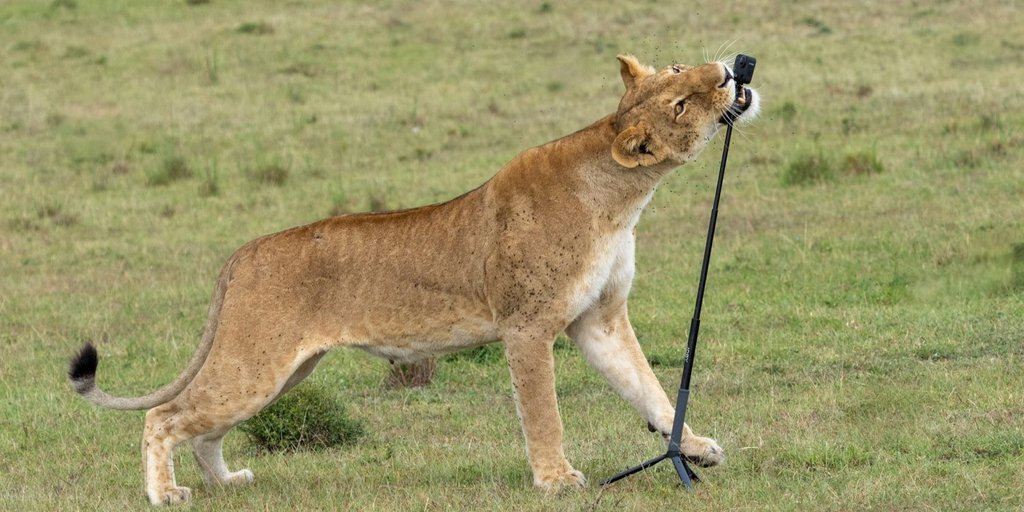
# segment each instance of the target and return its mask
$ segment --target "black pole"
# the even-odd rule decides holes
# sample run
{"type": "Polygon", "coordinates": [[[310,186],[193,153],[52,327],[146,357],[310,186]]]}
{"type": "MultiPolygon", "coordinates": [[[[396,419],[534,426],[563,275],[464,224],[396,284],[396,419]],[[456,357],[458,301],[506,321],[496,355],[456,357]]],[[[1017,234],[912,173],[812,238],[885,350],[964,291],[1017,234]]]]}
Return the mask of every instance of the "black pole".
{"type": "MultiPolygon", "coordinates": [[[[719,205],[730,144],[734,117],[728,123],[714,199],[712,207],[693,316],[691,320],[683,371],[677,397],[675,415],[667,451],[662,455],[625,470],[601,482],[601,485],[607,485],[653,466],[666,459],[671,460],[681,482],[688,490],[692,490],[692,482],[700,480],[687,464],[681,452],[681,439],[688,402],[691,377],[700,325],[700,318],[717,219],[719,205]]],[[[738,95],[741,91],[742,84],[750,82],[756,60],[744,55],[738,55],[734,69],[738,95]]]]}

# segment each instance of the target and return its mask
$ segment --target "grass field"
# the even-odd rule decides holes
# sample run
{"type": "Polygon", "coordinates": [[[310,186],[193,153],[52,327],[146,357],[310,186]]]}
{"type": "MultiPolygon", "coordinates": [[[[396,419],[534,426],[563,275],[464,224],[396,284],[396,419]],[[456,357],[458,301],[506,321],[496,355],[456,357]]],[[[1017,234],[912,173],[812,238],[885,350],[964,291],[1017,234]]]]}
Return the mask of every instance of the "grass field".
{"type": "MultiPolygon", "coordinates": [[[[416,391],[382,389],[388,363],[354,351],[332,352],[310,379],[334,389],[369,433],[354,447],[319,453],[255,455],[238,432],[227,438],[228,466],[253,468],[256,485],[227,491],[205,489],[188,447],[178,451],[178,482],[195,489],[193,507],[204,510],[629,510],[810,509],[1021,510],[1024,505],[1024,102],[1024,14],[1010,2],[801,1],[704,3],[597,1],[582,9],[556,2],[404,2],[43,0],[0,4],[0,510],[146,509],[138,444],[143,414],[99,410],[76,398],[65,380],[66,362],[84,340],[94,340],[102,354],[99,383],[113,394],[140,395],[168,382],[183,368],[199,339],[214,279],[223,261],[248,239],[337,213],[413,206],[448,199],[480,184],[519,151],[576,130],[614,110],[622,90],[615,54],[631,51],[650,64],[699,63],[726,42],[760,60],[754,83],[766,101],[763,118],[734,137],[704,315],[689,421],[697,432],[717,438],[729,455],[725,466],[707,471],[695,495],[682,491],[667,465],[611,487],[543,496],[532,489],[506,367],[500,356],[442,360],[432,386],[416,391]]],[[[637,275],[630,310],[641,341],[665,387],[676,387],[721,141],[694,164],[678,169],[661,187],[639,226],[637,275]]],[[[557,351],[558,385],[568,458],[594,482],[664,449],[638,417],[568,345],[557,351]]]]}

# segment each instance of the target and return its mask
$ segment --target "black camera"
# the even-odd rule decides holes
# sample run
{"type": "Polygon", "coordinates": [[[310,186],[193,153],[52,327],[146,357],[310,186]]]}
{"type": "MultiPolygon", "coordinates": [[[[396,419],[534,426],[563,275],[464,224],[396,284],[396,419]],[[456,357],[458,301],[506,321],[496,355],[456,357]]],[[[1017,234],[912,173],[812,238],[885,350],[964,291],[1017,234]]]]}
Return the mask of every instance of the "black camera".
{"type": "Polygon", "coordinates": [[[733,70],[734,78],[737,84],[737,85],[750,84],[756,63],[756,58],[741,54],[736,57],[733,70]]]}

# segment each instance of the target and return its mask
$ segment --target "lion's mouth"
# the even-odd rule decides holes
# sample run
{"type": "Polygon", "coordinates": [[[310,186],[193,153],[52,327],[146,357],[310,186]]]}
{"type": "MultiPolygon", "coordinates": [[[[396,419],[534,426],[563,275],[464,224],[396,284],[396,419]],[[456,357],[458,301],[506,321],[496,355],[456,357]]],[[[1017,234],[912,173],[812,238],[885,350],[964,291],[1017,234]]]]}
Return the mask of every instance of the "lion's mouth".
{"type": "Polygon", "coordinates": [[[745,112],[748,110],[753,102],[751,91],[746,87],[738,86],[735,101],[728,107],[719,120],[720,123],[730,125],[745,112]]]}

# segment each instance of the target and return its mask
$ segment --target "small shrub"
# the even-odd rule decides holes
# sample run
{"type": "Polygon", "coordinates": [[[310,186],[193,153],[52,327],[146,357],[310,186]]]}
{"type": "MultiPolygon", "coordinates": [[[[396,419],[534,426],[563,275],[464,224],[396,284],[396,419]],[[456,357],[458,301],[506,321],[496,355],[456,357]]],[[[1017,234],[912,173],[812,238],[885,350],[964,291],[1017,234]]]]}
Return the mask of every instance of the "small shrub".
{"type": "Polygon", "coordinates": [[[902,272],[897,272],[889,281],[880,283],[882,285],[878,299],[881,303],[889,305],[895,304],[907,299],[910,295],[910,288],[913,283],[912,277],[902,272]]]}
{"type": "Polygon", "coordinates": [[[864,128],[864,124],[851,117],[844,117],[841,121],[842,131],[844,135],[849,135],[853,133],[862,131],[864,128]]]}
{"type": "Polygon", "coordinates": [[[956,34],[953,38],[952,41],[955,46],[961,47],[974,45],[980,42],[981,38],[979,34],[971,32],[964,32],[956,34]]]}
{"type": "Polygon", "coordinates": [[[283,396],[254,417],[238,426],[247,436],[252,446],[259,452],[315,451],[354,444],[367,433],[361,423],[348,417],[343,404],[330,387],[308,383],[300,386],[283,396]]]}
{"type": "Polygon", "coordinates": [[[347,214],[353,211],[350,198],[347,192],[344,188],[338,188],[332,195],[332,206],[329,212],[329,216],[335,216],[347,214]]]}
{"type": "Polygon", "coordinates": [[[208,82],[211,85],[215,85],[219,83],[219,63],[217,51],[211,51],[204,59],[204,66],[208,82]]]}
{"type": "Polygon", "coordinates": [[[95,193],[106,192],[110,187],[110,181],[108,177],[104,176],[99,176],[94,178],[91,185],[90,190],[95,193]]]}
{"type": "Polygon", "coordinates": [[[304,104],[306,100],[305,95],[301,89],[294,87],[288,87],[287,94],[288,98],[292,103],[297,104],[304,104]]]}
{"type": "Polygon", "coordinates": [[[215,163],[211,163],[205,170],[205,179],[200,183],[199,194],[202,197],[218,196],[220,192],[218,171],[215,163]]]}
{"type": "Polygon", "coordinates": [[[186,179],[192,176],[192,172],[183,158],[179,157],[170,157],[165,159],[163,167],[166,174],[173,181],[186,179]]]}
{"type": "Polygon", "coordinates": [[[983,114],[979,117],[978,124],[978,128],[982,131],[992,131],[1001,129],[1003,124],[1001,118],[997,115],[987,114],[983,114]]]}
{"type": "Polygon", "coordinates": [[[778,109],[778,114],[781,119],[785,122],[789,122],[793,120],[796,116],[797,112],[797,108],[794,102],[790,101],[785,101],[778,109]]]}
{"type": "Polygon", "coordinates": [[[46,50],[46,45],[38,40],[23,40],[14,43],[10,48],[12,51],[21,52],[40,52],[46,50]]]}
{"type": "Polygon", "coordinates": [[[208,4],[212,1],[210,0],[185,0],[185,3],[190,6],[195,6],[208,4]]]}
{"type": "Polygon", "coordinates": [[[60,214],[62,210],[61,206],[57,205],[44,205],[46,206],[39,207],[36,212],[38,218],[42,219],[47,218],[51,218],[55,216],[60,214]]]}
{"type": "Polygon", "coordinates": [[[16,232],[24,232],[37,231],[41,229],[40,225],[29,218],[23,216],[10,219],[8,225],[10,229],[16,232]]]}
{"type": "Polygon", "coordinates": [[[828,34],[832,33],[832,29],[826,24],[824,22],[813,17],[808,16],[802,19],[801,23],[807,26],[817,29],[818,34],[828,34]]]}
{"type": "Polygon", "coordinates": [[[884,168],[874,152],[860,152],[846,155],[841,166],[843,173],[850,175],[865,175],[878,174],[883,172],[884,168]]]}
{"type": "Polygon", "coordinates": [[[271,164],[259,167],[249,172],[249,176],[252,180],[262,184],[268,184],[277,186],[281,186],[286,182],[289,175],[289,170],[283,166],[276,164],[271,164]]]}
{"type": "Polygon", "coordinates": [[[49,219],[55,226],[66,227],[72,226],[78,223],[79,219],[77,215],[64,211],[62,206],[51,204],[39,208],[36,213],[39,219],[49,219]]]}
{"type": "Polygon", "coordinates": [[[956,347],[950,344],[940,342],[928,344],[918,347],[913,350],[914,357],[920,360],[929,361],[944,361],[953,359],[957,356],[956,347]]]}
{"type": "Polygon", "coordinates": [[[400,162],[405,162],[410,160],[423,161],[428,160],[433,157],[433,151],[424,148],[416,147],[411,154],[397,156],[400,162]]]}
{"type": "Polygon", "coordinates": [[[53,0],[50,5],[50,9],[59,9],[74,10],[77,8],[77,4],[76,0],[53,0]]]}
{"type": "Polygon", "coordinates": [[[288,65],[280,70],[282,74],[303,76],[309,78],[315,77],[317,74],[317,70],[315,66],[308,63],[301,62],[288,65]]]}
{"type": "Polygon", "coordinates": [[[147,184],[151,186],[160,186],[167,185],[173,182],[191,178],[192,172],[184,158],[176,156],[172,156],[166,158],[160,168],[147,176],[147,184]]]}
{"type": "Polygon", "coordinates": [[[961,151],[954,158],[954,163],[957,167],[974,168],[980,166],[984,159],[981,151],[976,148],[972,148],[972,149],[961,151]]]}
{"type": "Polygon", "coordinates": [[[422,360],[412,363],[392,363],[389,375],[385,383],[388,388],[396,389],[403,388],[412,388],[423,387],[431,383],[437,366],[436,359],[432,358],[422,360]]]}
{"type": "Polygon", "coordinates": [[[1012,245],[1011,252],[1011,290],[1016,291],[1024,291],[1024,243],[1017,243],[1012,245]]]}
{"type": "Polygon", "coordinates": [[[238,26],[236,30],[239,33],[254,35],[268,35],[274,33],[274,28],[269,23],[263,22],[247,22],[238,26]]]}
{"type": "Polygon", "coordinates": [[[159,147],[158,143],[151,141],[141,141],[135,148],[139,154],[154,154],[158,151],[159,147]]]}
{"type": "Polygon", "coordinates": [[[828,181],[834,178],[834,171],[832,162],[822,153],[817,153],[804,155],[798,157],[789,163],[784,170],[782,180],[784,185],[791,186],[805,186],[828,181]]]}
{"type": "Polygon", "coordinates": [[[368,203],[369,211],[374,212],[381,212],[386,211],[389,209],[385,198],[381,195],[377,193],[371,193],[369,197],[368,203]]]}
{"type": "Polygon", "coordinates": [[[57,226],[64,227],[69,227],[78,224],[79,218],[77,215],[68,213],[62,213],[52,218],[52,222],[57,226]]]}
{"type": "Polygon", "coordinates": [[[85,48],[80,46],[68,46],[62,56],[63,59],[76,59],[85,57],[89,55],[89,51],[85,48]]]}

